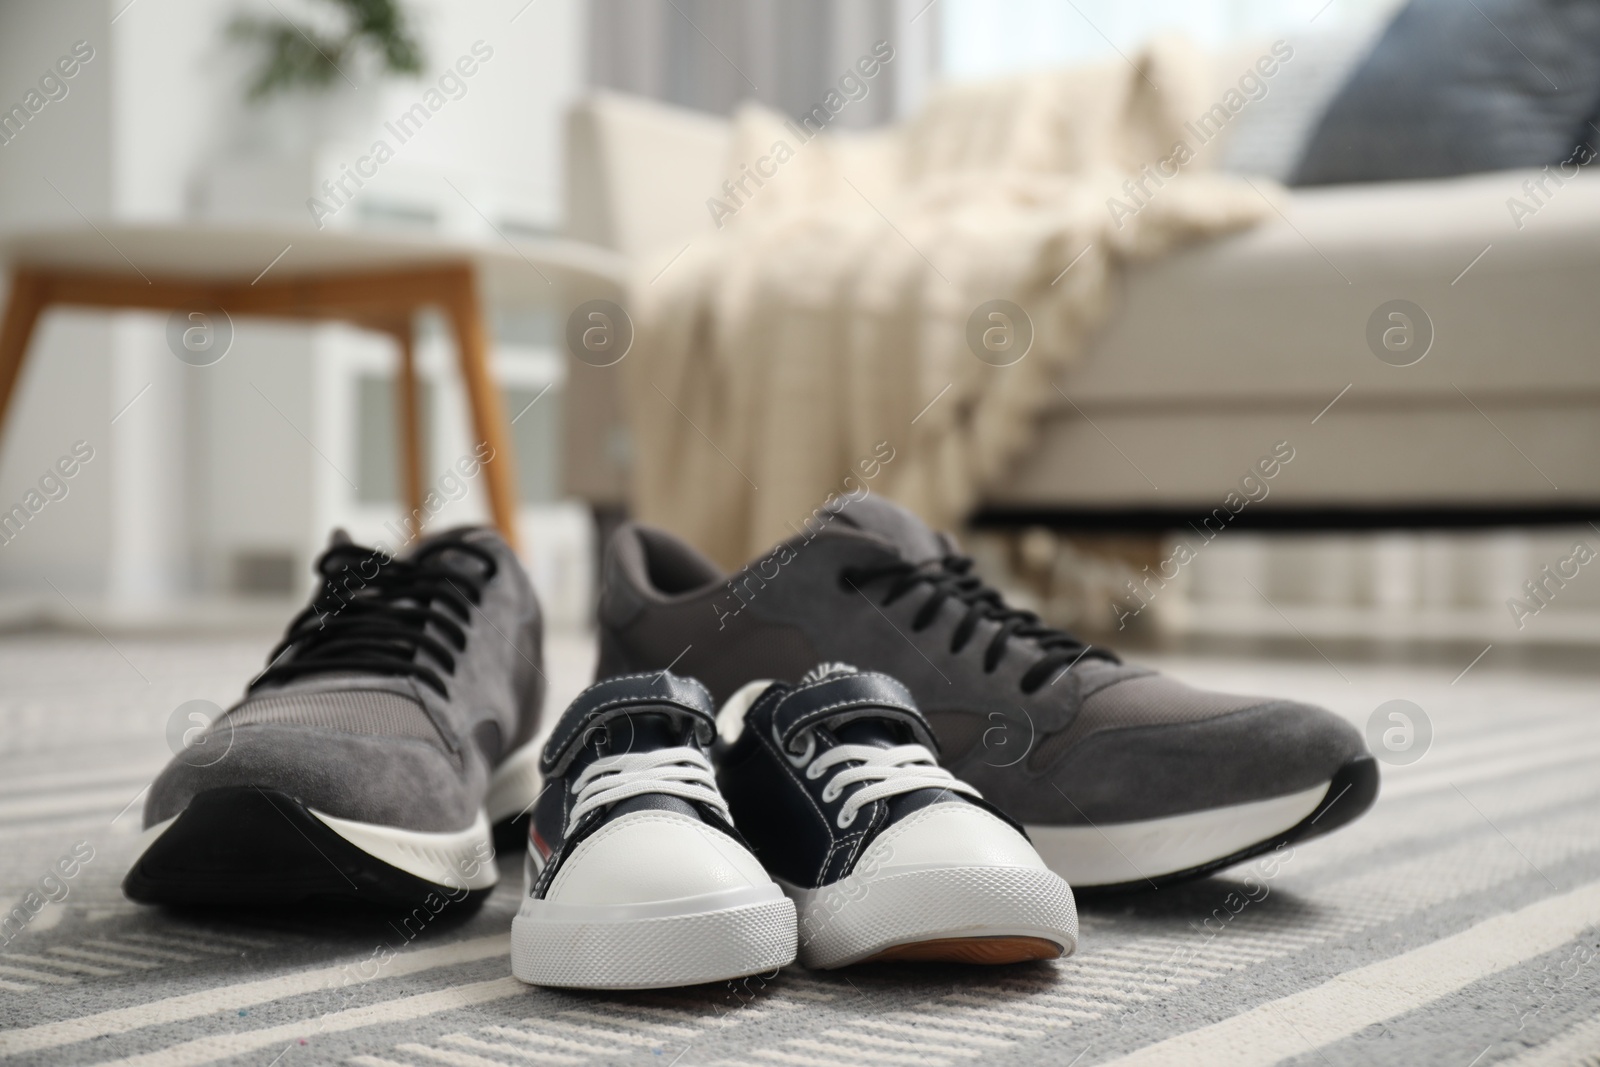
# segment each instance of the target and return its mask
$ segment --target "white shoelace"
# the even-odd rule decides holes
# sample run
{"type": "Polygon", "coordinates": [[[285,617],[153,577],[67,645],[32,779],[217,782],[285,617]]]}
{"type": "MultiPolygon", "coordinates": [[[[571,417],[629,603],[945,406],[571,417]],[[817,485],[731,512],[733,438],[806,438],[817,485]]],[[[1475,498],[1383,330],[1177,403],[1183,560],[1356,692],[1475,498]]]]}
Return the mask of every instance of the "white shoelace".
{"type": "Polygon", "coordinates": [[[713,769],[704,755],[696,749],[685,746],[662,749],[645,753],[628,753],[600,758],[586,768],[571,784],[577,801],[569,816],[568,830],[589,811],[643,794],[666,794],[711,806],[731,821],[727,804],[717,788],[713,769]]]}
{"type": "Polygon", "coordinates": [[[934,788],[963,793],[982,799],[979,791],[938,765],[932,753],[921,744],[908,744],[887,748],[866,745],[844,744],[833,747],[810,762],[805,772],[808,779],[818,779],[831,768],[844,763],[857,764],[837,771],[823,790],[822,797],[827,802],[835,801],[845,787],[860,782],[871,783],[856,791],[844,802],[836,821],[840,828],[849,827],[861,807],[875,801],[925,788],[934,788]]]}

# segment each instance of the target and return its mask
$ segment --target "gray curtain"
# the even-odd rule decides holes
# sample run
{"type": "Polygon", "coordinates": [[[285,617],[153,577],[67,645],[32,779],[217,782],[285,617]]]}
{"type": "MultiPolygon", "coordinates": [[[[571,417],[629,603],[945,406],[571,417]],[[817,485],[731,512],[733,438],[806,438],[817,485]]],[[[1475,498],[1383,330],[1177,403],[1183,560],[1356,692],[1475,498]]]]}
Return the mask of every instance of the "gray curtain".
{"type": "Polygon", "coordinates": [[[838,81],[877,41],[888,41],[895,50],[895,61],[873,83],[870,94],[840,114],[840,125],[860,128],[881,124],[906,113],[924,83],[934,52],[938,10],[925,10],[925,0],[589,0],[589,84],[726,115],[742,100],[754,99],[796,118],[811,111],[838,81]]]}

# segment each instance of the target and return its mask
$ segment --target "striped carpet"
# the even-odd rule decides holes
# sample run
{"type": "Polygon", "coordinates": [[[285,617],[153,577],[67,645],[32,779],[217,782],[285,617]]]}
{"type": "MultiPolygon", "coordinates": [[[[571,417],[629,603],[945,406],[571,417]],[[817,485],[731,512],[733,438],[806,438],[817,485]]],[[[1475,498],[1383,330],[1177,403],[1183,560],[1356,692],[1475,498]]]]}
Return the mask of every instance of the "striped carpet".
{"type": "MultiPolygon", "coordinates": [[[[198,697],[226,705],[259,662],[267,640],[158,641],[88,636],[11,636],[0,641],[0,899],[9,911],[65,857],[79,859],[73,877],[44,885],[54,897],[0,953],[0,1063],[346,1065],[377,1067],[621,1064],[756,1064],[774,1067],[941,1064],[1435,1064],[1600,1065],[1600,698],[1595,675],[1518,670],[1490,655],[1467,671],[1382,664],[1201,659],[1151,661],[1199,684],[1313,699],[1362,724],[1379,704],[1399,697],[1421,705],[1433,723],[1432,749],[1412,766],[1387,768],[1380,804],[1361,822],[1332,837],[1200,884],[1083,908],[1081,952],[1069,961],[1001,969],[881,966],[824,974],[792,967],[769,979],[645,995],[571,995],[524,988],[509,976],[506,937],[520,887],[509,878],[476,916],[416,932],[367,919],[171,915],[125,903],[117,887],[136,834],[141,787],[168,756],[165,734],[172,709],[198,697]]],[[[565,638],[549,650],[557,699],[581,688],[593,653],[585,641],[565,638]]]]}

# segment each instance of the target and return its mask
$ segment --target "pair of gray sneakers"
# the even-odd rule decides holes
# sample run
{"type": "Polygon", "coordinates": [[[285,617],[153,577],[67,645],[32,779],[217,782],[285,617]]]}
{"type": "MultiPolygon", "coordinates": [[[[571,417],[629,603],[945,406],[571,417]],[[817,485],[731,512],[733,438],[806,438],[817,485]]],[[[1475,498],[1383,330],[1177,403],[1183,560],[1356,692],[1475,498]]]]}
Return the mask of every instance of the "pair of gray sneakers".
{"type": "MultiPolygon", "coordinates": [[[[1366,812],[1376,797],[1379,775],[1358,730],[1330,712],[1293,701],[1207,692],[1133,665],[1012,608],[977,577],[954,541],[893,504],[870,495],[817,510],[798,535],[731,576],[666,532],[629,523],[606,550],[599,614],[599,678],[667,670],[702,681],[719,706],[752,682],[795,682],[820,662],[843,661],[903,682],[931,725],[943,764],[1026,830],[1039,855],[1080,893],[1150,888],[1207,874],[1277,847],[1327,833],[1366,812]]],[[[522,848],[522,818],[539,795],[538,753],[532,744],[543,694],[540,615],[532,588],[510,548],[491,529],[471,528],[433,536],[400,560],[338,540],[319,562],[326,588],[298,618],[245,697],[159,775],[146,802],[144,842],[124,887],[135,900],[181,904],[281,904],[327,898],[403,906],[480,897],[495,885],[494,828],[522,848]]]]}

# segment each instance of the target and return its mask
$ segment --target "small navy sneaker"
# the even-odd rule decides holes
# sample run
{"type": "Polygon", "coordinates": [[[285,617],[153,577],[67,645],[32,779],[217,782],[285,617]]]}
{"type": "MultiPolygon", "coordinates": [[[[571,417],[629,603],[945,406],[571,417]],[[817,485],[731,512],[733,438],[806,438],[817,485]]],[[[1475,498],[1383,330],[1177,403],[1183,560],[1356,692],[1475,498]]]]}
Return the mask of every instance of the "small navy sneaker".
{"type": "Polygon", "coordinates": [[[515,977],[532,984],[582,988],[642,989],[712,982],[768,971],[792,962],[796,954],[795,908],[740,839],[716,783],[709,756],[716,732],[711,695],[699,682],[661,671],[611,678],[587,689],[568,707],[542,752],[540,768],[547,782],[531,814],[526,896],[512,929],[512,964],[515,977]]]}
{"type": "Polygon", "coordinates": [[[983,800],[977,790],[937,765],[933,734],[904,685],[887,675],[861,672],[844,664],[827,664],[808,673],[797,686],[755,681],[732,696],[717,719],[727,747],[719,762],[719,780],[740,832],[798,909],[800,961],[809,967],[832,968],[863,961],[948,961],[997,964],[1066,956],[1077,947],[1077,915],[1068,883],[1049,870],[1018,825],[983,800]]]}

